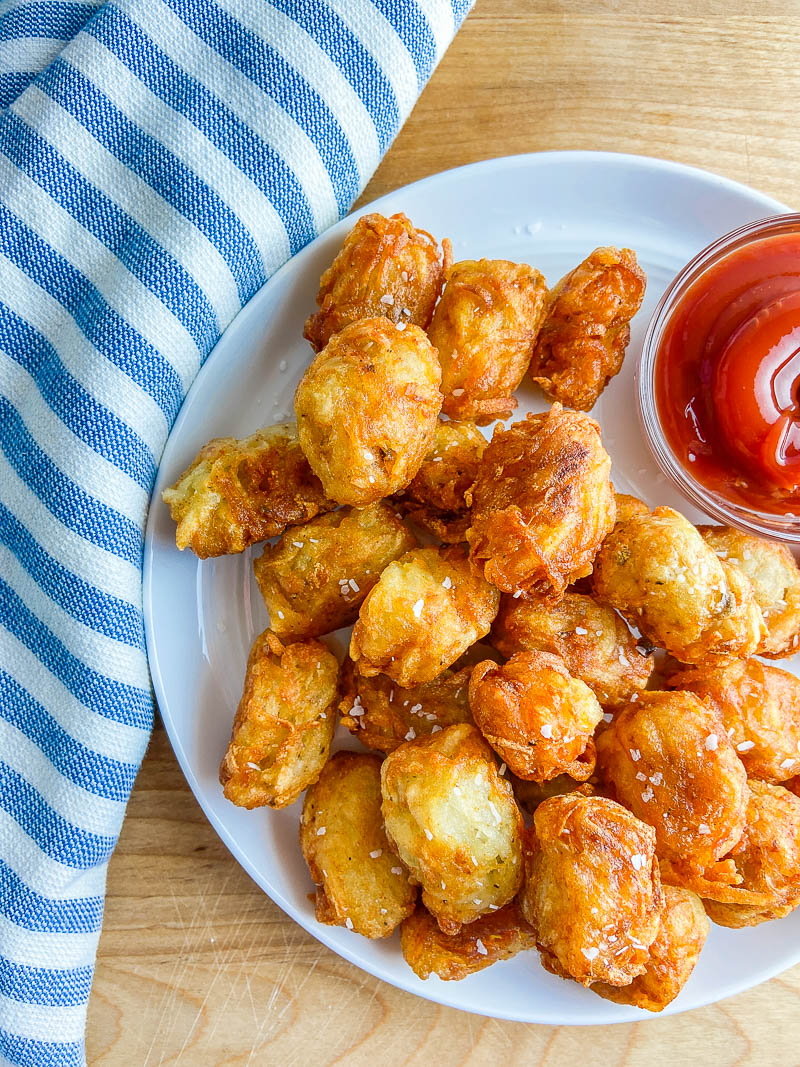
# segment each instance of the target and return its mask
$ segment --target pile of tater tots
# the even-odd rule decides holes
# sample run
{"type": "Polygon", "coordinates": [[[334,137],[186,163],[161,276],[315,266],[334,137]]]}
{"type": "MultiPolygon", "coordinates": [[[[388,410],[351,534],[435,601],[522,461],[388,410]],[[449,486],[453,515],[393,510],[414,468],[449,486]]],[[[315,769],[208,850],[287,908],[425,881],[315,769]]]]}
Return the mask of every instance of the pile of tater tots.
{"type": "Polygon", "coordinates": [[[631,249],[598,248],[549,291],[542,273],[525,264],[496,260],[452,262],[451,246],[414,227],[405,215],[367,214],[357,221],[322,281],[305,334],[316,354],[295,391],[295,422],[266,427],[244,439],[213,439],[164,497],[177,524],[176,543],[205,559],[266,542],[254,566],[271,624],[254,642],[220,778],[227,799],[245,808],[290,806],[304,792],[299,841],[316,889],[316,918],[373,939],[399,931],[403,956],[419,978],[459,979],[520,952],[537,950],[545,969],[614,1001],[658,1012],[674,999],[692,972],[712,922],[734,928],[783,917],[800,903],[800,680],[769,662],[793,655],[800,640],[800,572],[787,548],[720,526],[695,527],[678,512],[614,492],[599,425],[587,413],[622,364],[646,281],[631,249]],[[489,442],[478,427],[511,415],[525,374],[553,401],[549,411],[496,427],[489,442]],[[343,664],[319,638],[353,626],[343,664]],[[338,721],[361,743],[361,750],[330,753],[338,721]]]}

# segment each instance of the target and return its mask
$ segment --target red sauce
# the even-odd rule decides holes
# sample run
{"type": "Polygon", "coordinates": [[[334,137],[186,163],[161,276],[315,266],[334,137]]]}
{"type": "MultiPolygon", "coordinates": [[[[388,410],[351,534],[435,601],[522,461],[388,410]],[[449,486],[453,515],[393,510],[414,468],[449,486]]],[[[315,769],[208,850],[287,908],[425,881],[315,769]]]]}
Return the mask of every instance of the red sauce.
{"type": "Polygon", "coordinates": [[[743,507],[778,514],[800,514],[800,233],[767,237],[730,253],[703,273],[679,299],[664,330],[655,365],[655,400],[664,434],[675,456],[701,484],[743,507]]]}

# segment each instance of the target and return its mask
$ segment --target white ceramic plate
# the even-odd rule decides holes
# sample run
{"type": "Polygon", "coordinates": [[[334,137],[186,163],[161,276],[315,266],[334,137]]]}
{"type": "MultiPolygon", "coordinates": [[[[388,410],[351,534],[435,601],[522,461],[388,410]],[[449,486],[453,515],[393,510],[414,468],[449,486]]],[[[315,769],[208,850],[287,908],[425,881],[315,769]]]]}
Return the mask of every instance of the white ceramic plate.
{"type": "MultiPolygon", "coordinates": [[[[344,929],[317,924],[307,894],[313,889],[297,841],[300,802],[282,812],[240,810],[224,799],[216,776],[241,691],[247,653],[254,637],[267,625],[267,615],[252,576],[252,552],[203,562],[174,548],[174,525],[160,496],[211,437],[243,435],[291,415],[293,391],[312,354],[302,335],[303,320],[313,308],[319,278],[353,223],[352,216],[329,230],[286,264],[239,314],[216,347],[193,384],[164,451],[147,528],[144,592],[149,660],[161,714],[184,773],[204,811],[232,853],[269,896],[324,944],[370,973],[430,1000],[485,1015],[535,1023],[594,1024],[650,1018],[647,1012],[608,1003],[578,985],[546,974],[532,951],[458,982],[419,981],[401,958],[397,935],[385,942],[369,941],[344,929]]],[[[453,241],[455,258],[499,257],[528,262],[542,270],[551,284],[596,246],[610,244],[634,247],[649,279],[644,306],[637,316],[625,365],[594,408],[613,462],[614,485],[654,504],[671,504],[698,519],[659,473],[637,426],[633,371],[646,324],[666,285],[681,266],[711,240],[741,224],[787,208],[764,195],[711,174],[672,163],[625,155],[567,152],[494,159],[442,173],[388,195],[362,211],[406,212],[417,225],[453,241]]],[[[714,927],[693,976],[667,1013],[690,1009],[750,988],[800,960],[800,913],[742,932],[714,927]]],[[[532,387],[522,389],[517,417],[547,406],[532,387]]],[[[337,745],[356,745],[341,728],[337,745]]]]}

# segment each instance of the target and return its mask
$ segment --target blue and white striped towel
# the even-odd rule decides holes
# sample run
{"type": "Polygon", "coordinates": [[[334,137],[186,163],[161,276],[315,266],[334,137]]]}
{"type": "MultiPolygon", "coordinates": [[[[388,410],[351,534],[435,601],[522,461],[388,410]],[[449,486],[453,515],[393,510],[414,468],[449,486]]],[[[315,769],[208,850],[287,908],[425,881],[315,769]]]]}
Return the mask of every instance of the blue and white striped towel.
{"type": "Polygon", "coordinates": [[[82,1064],[85,1014],[102,914],[106,868],[151,726],[153,707],[144,648],[141,591],[142,542],[150,489],[167,434],[195,373],[237,311],[285,260],[347,211],[386,151],[470,5],[468,0],[0,0],[0,1052],[13,1064],[82,1064]]]}

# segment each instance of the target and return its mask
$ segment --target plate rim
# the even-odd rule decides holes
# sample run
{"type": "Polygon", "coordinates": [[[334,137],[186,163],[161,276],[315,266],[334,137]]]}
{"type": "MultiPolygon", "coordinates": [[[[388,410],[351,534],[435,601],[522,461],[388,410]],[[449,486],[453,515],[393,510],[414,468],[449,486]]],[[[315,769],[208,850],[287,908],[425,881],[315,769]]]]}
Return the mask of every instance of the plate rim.
{"type": "Polygon", "coordinates": [[[452,179],[456,175],[556,164],[614,164],[625,170],[637,169],[698,180],[760,202],[767,214],[791,210],[775,198],[741,182],[688,163],[633,153],[579,149],[575,150],[552,150],[491,157],[437,172],[391,190],[352,211],[316,237],[282,265],[235,315],[205,360],[189,388],[163,446],[149,503],[144,537],[142,591],[147,660],[158,709],[168,737],[183,774],[201,810],[226,848],[262,891],[293,920],[327,948],[361,970],[407,993],[446,1007],[489,1018],[551,1026],[589,1026],[631,1023],[680,1014],[716,1003],[760,985],[800,962],[800,945],[793,961],[773,969],[767,966],[748,976],[746,983],[725,988],[721,994],[701,995],[692,1006],[668,1008],[656,1014],[628,1006],[623,1007],[598,999],[597,1006],[578,1019],[533,1011],[523,1020],[514,1012],[493,1007],[488,1012],[454,1002],[458,997],[448,995],[452,986],[455,994],[459,984],[440,982],[423,991],[412,987],[413,973],[409,968],[408,976],[391,974],[378,962],[368,964],[336,939],[332,929],[303,914],[276,888],[263,885],[260,872],[203,797],[203,789],[192,767],[171,715],[154,635],[152,587],[154,560],[156,509],[152,506],[157,494],[165,455],[188,417],[194,399],[216,361],[219,348],[228,333],[249,313],[265,288],[281,284],[287,275],[295,274],[320,243],[329,239],[337,228],[344,232],[357,217],[380,208],[402,193],[452,179]]]}

